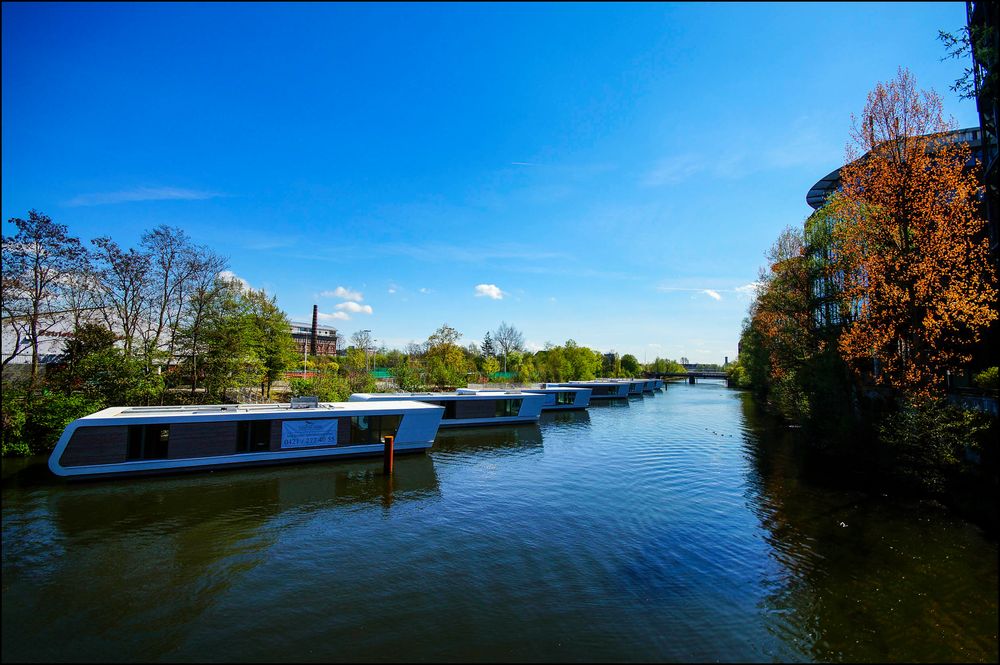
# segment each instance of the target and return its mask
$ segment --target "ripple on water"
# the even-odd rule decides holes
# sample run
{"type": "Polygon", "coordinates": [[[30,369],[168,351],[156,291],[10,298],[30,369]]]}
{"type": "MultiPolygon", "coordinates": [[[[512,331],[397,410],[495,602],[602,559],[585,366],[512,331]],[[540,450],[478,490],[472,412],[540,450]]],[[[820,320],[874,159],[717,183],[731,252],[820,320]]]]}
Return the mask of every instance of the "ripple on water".
{"type": "Polygon", "coordinates": [[[709,383],[671,386],[663,394],[542,417],[537,426],[443,430],[428,456],[400,456],[393,479],[382,477],[379,462],[317,464],[150,480],[74,485],[5,483],[3,500],[4,660],[54,659],[203,660],[419,660],[680,660],[767,661],[781,660],[996,660],[996,546],[966,524],[914,507],[811,486],[803,481],[786,432],[769,431],[743,394],[709,383]]]}

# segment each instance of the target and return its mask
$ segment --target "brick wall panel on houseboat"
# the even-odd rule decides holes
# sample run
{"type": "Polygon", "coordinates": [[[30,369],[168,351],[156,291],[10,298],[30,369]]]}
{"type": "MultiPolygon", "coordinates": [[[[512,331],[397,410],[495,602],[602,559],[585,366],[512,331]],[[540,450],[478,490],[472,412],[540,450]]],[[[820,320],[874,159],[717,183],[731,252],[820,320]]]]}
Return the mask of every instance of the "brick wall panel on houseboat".
{"type": "Polygon", "coordinates": [[[209,422],[207,423],[183,423],[170,425],[168,445],[168,459],[191,458],[235,454],[236,450],[237,422],[209,422]]]}
{"type": "Polygon", "coordinates": [[[128,443],[128,429],[124,426],[100,426],[96,427],[81,427],[75,431],[60,459],[60,464],[64,466],[80,466],[96,464],[105,464],[122,462],[126,459],[128,443]]]}
{"type": "Polygon", "coordinates": [[[478,399],[474,400],[460,400],[456,402],[455,411],[457,419],[486,418],[494,417],[496,414],[496,401],[489,399],[478,399]]]}

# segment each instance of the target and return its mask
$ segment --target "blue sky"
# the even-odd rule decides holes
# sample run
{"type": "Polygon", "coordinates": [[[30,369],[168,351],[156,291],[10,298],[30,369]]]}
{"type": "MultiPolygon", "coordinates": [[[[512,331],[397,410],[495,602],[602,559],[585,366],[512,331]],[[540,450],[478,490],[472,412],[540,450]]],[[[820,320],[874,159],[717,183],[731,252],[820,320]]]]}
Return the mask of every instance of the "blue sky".
{"type": "Polygon", "coordinates": [[[842,163],[852,113],[861,114],[868,90],[906,65],[923,88],[935,88],[959,126],[978,125],[974,104],[947,90],[966,63],[946,59],[936,31],[964,25],[964,2],[898,4],[364,5],[322,4],[2,4],[2,215],[5,220],[38,208],[85,240],[108,233],[127,246],[156,224],[174,225],[228,257],[234,274],[269,292],[294,320],[308,320],[313,305],[347,336],[363,328],[391,347],[425,339],[445,321],[473,342],[504,320],[522,330],[531,348],[572,339],[600,350],[712,362],[735,356],[740,327],[764,253],[785,225],[802,223],[810,210],[803,199],[811,184],[842,163]]]}

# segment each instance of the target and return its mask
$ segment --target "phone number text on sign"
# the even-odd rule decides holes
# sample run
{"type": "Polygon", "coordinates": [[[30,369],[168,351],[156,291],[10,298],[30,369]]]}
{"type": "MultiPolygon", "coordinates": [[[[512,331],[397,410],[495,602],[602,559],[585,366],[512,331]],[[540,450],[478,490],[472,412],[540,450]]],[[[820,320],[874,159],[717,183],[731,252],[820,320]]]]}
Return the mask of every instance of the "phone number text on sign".
{"type": "Polygon", "coordinates": [[[282,426],[281,448],[298,448],[324,446],[337,446],[338,419],[332,419],[283,421],[282,426]]]}

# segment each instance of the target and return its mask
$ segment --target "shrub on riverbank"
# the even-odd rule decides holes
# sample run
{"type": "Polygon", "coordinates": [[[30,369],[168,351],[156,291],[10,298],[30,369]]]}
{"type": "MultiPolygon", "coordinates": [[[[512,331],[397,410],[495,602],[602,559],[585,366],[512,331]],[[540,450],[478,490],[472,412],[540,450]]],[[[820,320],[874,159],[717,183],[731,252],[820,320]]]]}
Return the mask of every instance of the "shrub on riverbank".
{"type": "Polygon", "coordinates": [[[329,402],[346,401],[351,393],[351,388],[346,379],[332,374],[322,374],[314,378],[308,379],[293,379],[289,381],[292,397],[314,396],[323,402],[329,402]]]}
{"type": "Polygon", "coordinates": [[[940,495],[947,488],[949,481],[961,472],[967,460],[980,459],[987,444],[984,437],[995,425],[988,414],[959,407],[943,399],[903,404],[900,409],[884,418],[878,428],[879,441],[884,445],[892,460],[891,468],[897,478],[912,488],[940,495]]]}
{"type": "Polygon", "coordinates": [[[973,377],[973,384],[978,387],[984,390],[996,390],[1000,389],[1000,369],[996,366],[985,369],[973,377]]]}
{"type": "Polygon", "coordinates": [[[100,400],[78,394],[64,394],[57,392],[34,393],[26,389],[21,389],[8,385],[3,389],[2,410],[2,454],[21,456],[43,454],[51,451],[65,427],[74,420],[104,408],[104,404],[100,400]]]}

